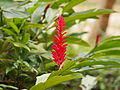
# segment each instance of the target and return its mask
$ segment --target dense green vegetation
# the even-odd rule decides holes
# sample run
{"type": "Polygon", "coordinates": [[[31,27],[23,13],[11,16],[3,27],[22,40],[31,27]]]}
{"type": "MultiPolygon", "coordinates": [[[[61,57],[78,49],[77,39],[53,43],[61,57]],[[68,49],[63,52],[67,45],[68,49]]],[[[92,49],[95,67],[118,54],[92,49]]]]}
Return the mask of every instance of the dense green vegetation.
{"type": "MultiPolygon", "coordinates": [[[[80,38],[81,35],[86,34],[85,32],[77,33],[76,32],[67,35],[67,43],[69,44],[67,52],[67,59],[63,68],[59,70],[57,64],[53,63],[51,52],[51,45],[53,41],[54,32],[55,28],[55,22],[59,15],[63,16],[66,22],[66,28],[67,26],[66,32],[72,26],[76,24],[76,20],[79,20],[78,24],[84,21],[89,18],[98,19],[98,15],[114,13],[116,11],[104,9],[95,9],[79,12],[76,13],[73,9],[73,7],[85,1],[86,0],[38,0],[33,2],[28,0],[22,1],[4,0],[0,0],[0,90],[19,90],[23,89],[38,90],[43,90],[48,89],[53,90],[75,90],[79,89],[82,81],[85,76],[88,75],[94,76],[98,82],[95,88],[103,90],[107,90],[107,88],[111,88],[109,90],[115,89],[119,87],[120,78],[118,68],[120,68],[120,36],[115,36],[108,38],[104,39],[99,45],[95,46],[92,50],[82,53],[73,54],[73,43],[83,48],[85,47],[90,48],[89,44],[80,38]],[[109,69],[113,67],[115,69],[109,69]],[[104,70],[98,70],[102,68],[104,70]],[[37,76],[37,81],[35,80],[37,76]]],[[[89,88],[91,87],[86,87],[82,86],[85,88],[89,88]]]]}

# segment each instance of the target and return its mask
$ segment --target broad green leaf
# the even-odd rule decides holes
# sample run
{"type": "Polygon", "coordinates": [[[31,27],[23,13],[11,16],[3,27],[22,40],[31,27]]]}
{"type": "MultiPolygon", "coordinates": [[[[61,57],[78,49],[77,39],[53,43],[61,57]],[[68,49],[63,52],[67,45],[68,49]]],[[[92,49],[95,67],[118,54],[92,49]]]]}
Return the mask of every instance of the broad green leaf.
{"type": "Polygon", "coordinates": [[[42,4],[37,8],[36,8],[31,17],[31,22],[35,22],[33,23],[38,22],[39,22],[41,18],[40,18],[45,9],[47,5],[48,4],[42,4]]]}
{"type": "Polygon", "coordinates": [[[9,22],[9,24],[14,30],[18,35],[20,31],[18,28],[13,22],[9,22]]]}
{"type": "Polygon", "coordinates": [[[79,4],[82,2],[86,1],[84,0],[72,0],[63,8],[63,12],[69,11],[70,9],[79,4]]]}
{"type": "Polygon", "coordinates": [[[74,76],[70,75],[66,75],[64,76],[56,76],[52,77],[49,79],[47,81],[44,86],[45,88],[46,89],[61,83],[67,81],[78,78],[81,78],[81,76],[74,76]],[[51,84],[51,82],[52,82],[52,83],[51,84]]]}
{"type": "Polygon", "coordinates": [[[95,58],[100,57],[102,57],[106,56],[104,57],[113,56],[120,56],[120,50],[109,50],[105,51],[102,51],[94,54],[91,56],[95,58]]]}
{"type": "Polygon", "coordinates": [[[30,34],[29,33],[25,33],[23,37],[22,42],[23,44],[27,44],[30,39],[30,34]]]}
{"type": "Polygon", "coordinates": [[[65,21],[68,22],[78,19],[88,18],[93,17],[99,15],[100,15],[106,14],[115,13],[115,11],[107,9],[92,9],[90,10],[79,12],[74,13],[70,16],[65,18],[65,21]]]}
{"type": "Polygon", "coordinates": [[[53,21],[57,13],[59,13],[59,10],[50,8],[49,7],[46,13],[45,17],[48,23],[49,21],[49,24],[52,20],[53,21]]]}
{"type": "Polygon", "coordinates": [[[13,0],[0,0],[0,6],[3,8],[9,8],[18,6],[18,3],[13,0]]]}
{"type": "Polygon", "coordinates": [[[109,40],[103,43],[102,43],[92,50],[91,53],[94,52],[104,50],[113,48],[117,48],[120,47],[120,39],[117,39],[113,40],[109,40]]]}
{"type": "Polygon", "coordinates": [[[78,78],[81,78],[81,76],[74,76],[70,75],[67,75],[63,76],[56,76],[49,78],[46,82],[37,84],[38,85],[33,86],[30,90],[44,90],[48,88],[52,87],[63,82],[67,81],[78,78]]]}
{"type": "Polygon", "coordinates": [[[66,38],[68,44],[76,44],[84,46],[89,46],[89,44],[83,40],[79,38],[72,36],[70,36],[66,38]]]}
{"type": "Polygon", "coordinates": [[[1,30],[5,31],[8,35],[11,35],[16,36],[16,34],[9,29],[5,28],[1,28],[1,30]]]}
{"type": "Polygon", "coordinates": [[[21,48],[28,49],[26,50],[30,51],[29,46],[28,48],[25,44],[14,42],[13,41],[14,46],[21,48]]]}
{"type": "Polygon", "coordinates": [[[21,11],[9,10],[11,11],[4,11],[3,14],[6,18],[22,18],[29,17],[29,14],[25,12],[21,11]]]}

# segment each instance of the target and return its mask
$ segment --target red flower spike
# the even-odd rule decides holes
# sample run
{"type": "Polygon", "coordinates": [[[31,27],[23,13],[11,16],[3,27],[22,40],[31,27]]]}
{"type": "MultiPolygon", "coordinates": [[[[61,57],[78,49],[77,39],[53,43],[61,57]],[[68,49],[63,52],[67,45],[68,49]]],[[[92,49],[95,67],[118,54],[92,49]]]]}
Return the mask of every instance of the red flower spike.
{"type": "Polygon", "coordinates": [[[55,32],[56,36],[54,36],[54,40],[55,44],[52,45],[52,49],[54,49],[54,51],[51,51],[54,59],[53,61],[58,64],[60,70],[63,66],[64,64],[64,62],[66,58],[65,59],[66,53],[65,55],[67,44],[63,44],[67,41],[63,39],[66,39],[68,37],[64,36],[66,33],[67,32],[64,32],[65,27],[66,29],[65,25],[65,22],[62,16],[59,16],[59,18],[57,20],[56,30],[57,29],[55,32]]]}

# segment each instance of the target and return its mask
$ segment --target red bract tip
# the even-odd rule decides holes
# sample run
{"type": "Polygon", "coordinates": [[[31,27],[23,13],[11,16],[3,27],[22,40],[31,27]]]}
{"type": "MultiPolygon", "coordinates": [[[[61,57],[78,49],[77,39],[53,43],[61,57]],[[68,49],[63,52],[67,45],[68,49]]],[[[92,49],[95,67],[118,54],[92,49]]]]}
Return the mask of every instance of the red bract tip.
{"type": "Polygon", "coordinates": [[[52,44],[52,49],[54,49],[54,51],[51,51],[54,59],[53,61],[58,64],[59,68],[62,66],[65,60],[65,59],[66,53],[65,55],[66,51],[66,48],[67,44],[63,44],[67,41],[64,39],[68,37],[64,36],[66,33],[65,31],[64,33],[65,26],[65,22],[63,17],[62,16],[58,16],[60,17],[57,19],[56,31],[55,32],[56,35],[54,37],[54,44],[52,44]]]}
{"type": "Polygon", "coordinates": [[[98,45],[100,41],[102,36],[100,35],[102,34],[97,34],[96,39],[96,47],[98,45]]]}

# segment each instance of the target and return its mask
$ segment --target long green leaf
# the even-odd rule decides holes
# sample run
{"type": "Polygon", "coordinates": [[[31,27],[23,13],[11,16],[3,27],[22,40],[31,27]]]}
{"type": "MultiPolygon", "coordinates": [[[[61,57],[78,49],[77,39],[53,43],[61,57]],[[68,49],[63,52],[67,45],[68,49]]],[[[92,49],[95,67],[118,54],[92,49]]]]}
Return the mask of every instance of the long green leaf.
{"type": "Polygon", "coordinates": [[[93,65],[120,65],[120,63],[117,62],[113,60],[109,61],[104,61],[101,60],[97,61],[86,61],[80,62],[77,66],[76,64],[76,68],[79,68],[93,65]]]}
{"type": "Polygon", "coordinates": [[[96,58],[101,57],[105,56],[104,57],[108,56],[106,57],[111,56],[120,56],[120,50],[106,50],[108,51],[103,51],[93,54],[92,58],[93,57],[96,58]]]}
{"type": "Polygon", "coordinates": [[[92,50],[91,52],[94,52],[104,50],[113,48],[117,48],[120,47],[120,39],[117,39],[113,40],[109,40],[103,43],[102,43],[92,50]]]}
{"type": "Polygon", "coordinates": [[[65,20],[67,22],[68,22],[78,19],[88,18],[93,17],[99,15],[108,14],[116,12],[115,11],[107,9],[93,9],[89,10],[80,12],[73,13],[70,17],[66,17],[65,20]]]}
{"type": "Polygon", "coordinates": [[[8,35],[12,35],[15,36],[16,34],[9,29],[5,28],[1,28],[1,30],[5,31],[8,35]]]}

